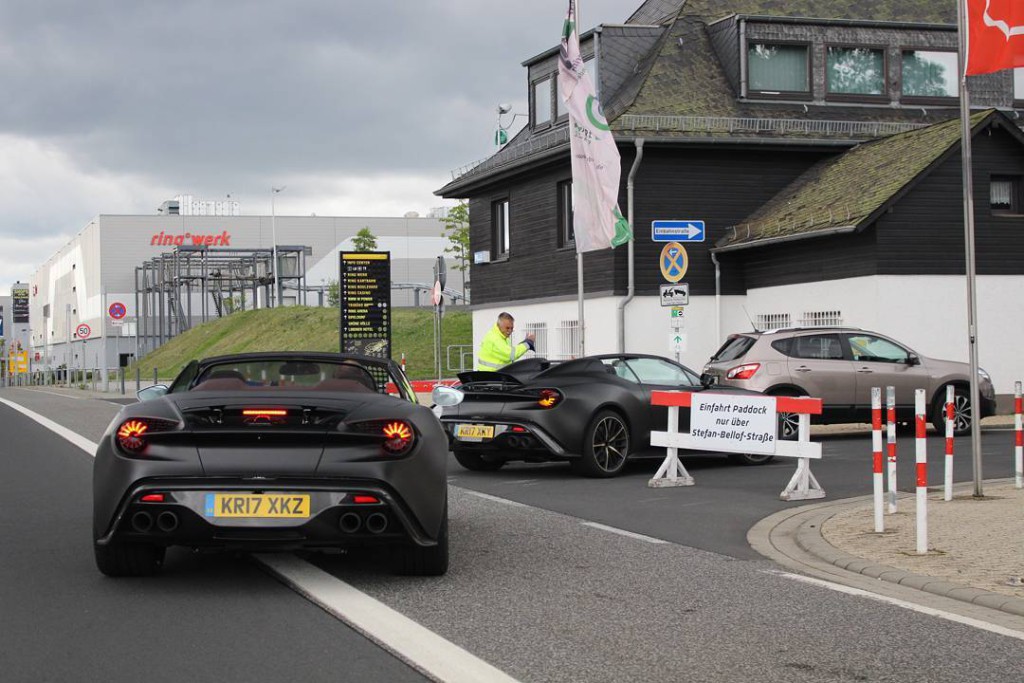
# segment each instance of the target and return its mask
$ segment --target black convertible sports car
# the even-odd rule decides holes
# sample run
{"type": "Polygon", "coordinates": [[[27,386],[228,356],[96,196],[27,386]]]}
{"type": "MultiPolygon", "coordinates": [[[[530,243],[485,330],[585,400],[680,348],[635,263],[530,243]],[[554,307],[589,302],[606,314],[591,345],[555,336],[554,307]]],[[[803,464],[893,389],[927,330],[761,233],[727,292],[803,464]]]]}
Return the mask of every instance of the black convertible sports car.
{"type": "MultiPolygon", "coordinates": [[[[650,405],[652,390],[705,391],[697,373],[664,357],[636,354],[590,356],[563,362],[532,358],[515,362],[496,372],[469,372],[460,374],[461,387],[435,389],[435,402],[442,406],[441,420],[458,463],[471,471],[499,470],[507,461],[568,461],[577,473],[593,477],[617,476],[630,456],[649,448],[651,430],[667,428],[667,408],[650,405]]],[[[743,464],[756,465],[768,463],[774,456],[756,454],[730,454],[730,458],[743,464]]],[[[689,415],[685,409],[680,415],[680,429],[688,429],[689,415]]],[[[714,387],[715,392],[755,393],[726,387],[714,387]]]]}
{"type": "Polygon", "coordinates": [[[178,545],[199,549],[274,550],[343,548],[384,544],[396,552],[402,573],[441,576],[448,567],[448,527],[445,435],[435,415],[418,402],[401,369],[392,361],[359,356],[324,353],[254,353],[211,358],[189,363],[169,387],[159,385],[140,391],[140,402],[124,407],[109,426],[99,445],[94,466],[94,534],[96,563],[100,571],[111,576],[149,575],[160,569],[167,546],[178,545]],[[387,395],[389,384],[396,396],[387,395]]]}

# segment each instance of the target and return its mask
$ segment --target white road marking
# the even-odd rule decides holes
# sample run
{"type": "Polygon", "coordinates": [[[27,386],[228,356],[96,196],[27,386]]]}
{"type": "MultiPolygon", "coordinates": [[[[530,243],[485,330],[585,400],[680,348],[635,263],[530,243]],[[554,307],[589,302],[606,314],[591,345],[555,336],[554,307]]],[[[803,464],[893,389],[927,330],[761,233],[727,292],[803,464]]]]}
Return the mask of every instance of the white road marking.
{"type": "Polygon", "coordinates": [[[650,543],[655,544],[665,544],[668,542],[660,539],[624,530],[602,524],[591,522],[581,522],[581,525],[590,527],[623,536],[650,543]]]}
{"type": "Polygon", "coordinates": [[[83,400],[89,398],[85,396],[75,396],[57,392],[47,390],[34,387],[23,387],[27,390],[50,395],[57,396],[64,398],[68,398],[74,400],[83,400]]]}
{"type": "Polygon", "coordinates": [[[45,417],[18,404],[5,399],[0,399],[1,403],[21,413],[60,436],[94,457],[98,444],[87,439],[75,432],[45,417]]]}
{"type": "Polygon", "coordinates": [[[834,591],[879,601],[924,614],[937,617],[972,627],[1024,641],[1024,632],[1011,629],[972,618],[916,604],[898,599],[843,585],[819,579],[786,572],[765,569],[765,573],[772,574],[797,581],[829,589],[834,591]]]}
{"type": "Polygon", "coordinates": [[[431,678],[452,683],[474,683],[481,681],[500,683],[513,683],[515,679],[380,602],[330,574],[292,555],[261,555],[253,556],[297,592],[431,678]]]}
{"type": "Polygon", "coordinates": [[[470,495],[480,498],[514,507],[527,508],[533,509],[532,506],[526,505],[518,502],[488,494],[472,491],[467,489],[465,492],[470,495]]]}
{"type": "MultiPolygon", "coordinates": [[[[444,683],[474,683],[481,681],[500,683],[517,683],[515,679],[463,649],[339,579],[290,554],[273,555],[262,554],[252,556],[300,595],[317,605],[424,674],[444,683]]],[[[60,436],[94,457],[98,445],[48,418],[9,400],[0,399],[1,403],[19,412],[60,436]]]]}

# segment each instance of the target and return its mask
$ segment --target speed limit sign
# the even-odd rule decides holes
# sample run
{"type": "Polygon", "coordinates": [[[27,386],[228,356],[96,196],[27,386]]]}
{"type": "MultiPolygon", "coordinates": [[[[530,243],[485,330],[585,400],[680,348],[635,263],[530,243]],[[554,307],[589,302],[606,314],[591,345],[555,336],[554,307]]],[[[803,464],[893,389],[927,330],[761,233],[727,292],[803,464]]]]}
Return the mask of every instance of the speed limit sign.
{"type": "Polygon", "coordinates": [[[75,333],[77,338],[84,339],[88,338],[91,334],[91,329],[89,325],[82,323],[76,329],[75,333]]]}

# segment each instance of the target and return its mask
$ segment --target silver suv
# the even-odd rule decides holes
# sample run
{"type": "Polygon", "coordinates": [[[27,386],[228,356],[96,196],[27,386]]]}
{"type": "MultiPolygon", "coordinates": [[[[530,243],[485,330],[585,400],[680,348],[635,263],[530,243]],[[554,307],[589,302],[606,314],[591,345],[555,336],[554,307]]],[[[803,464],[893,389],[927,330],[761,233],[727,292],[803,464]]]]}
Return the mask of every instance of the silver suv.
{"type": "MultiPolygon", "coordinates": [[[[732,334],[704,367],[703,383],[728,385],[762,392],[770,395],[811,396],[823,399],[823,415],[814,421],[822,423],[871,422],[871,387],[883,387],[883,408],[885,402],[884,387],[894,385],[898,422],[913,422],[915,389],[926,389],[929,416],[936,429],[944,432],[943,406],[947,384],[955,387],[954,431],[957,436],[970,432],[969,363],[926,358],[902,344],[881,334],[850,327],[815,327],[732,334]]],[[[984,370],[979,370],[980,416],[985,417],[995,413],[995,393],[990,377],[984,370]]],[[[780,415],[780,438],[795,439],[797,423],[796,415],[780,415]]]]}

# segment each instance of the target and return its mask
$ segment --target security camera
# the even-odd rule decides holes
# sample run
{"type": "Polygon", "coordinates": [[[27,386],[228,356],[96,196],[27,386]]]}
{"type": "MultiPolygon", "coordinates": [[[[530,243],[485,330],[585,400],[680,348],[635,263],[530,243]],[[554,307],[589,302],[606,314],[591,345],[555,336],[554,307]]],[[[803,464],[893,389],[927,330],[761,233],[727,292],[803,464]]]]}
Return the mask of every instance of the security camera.
{"type": "Polygon", "coordinates": [[[498,114],[505,114],[510,112],[512,108],[512,105],[508,103],[502,103],[497,105],[497,110],[498,114]]]}

